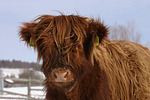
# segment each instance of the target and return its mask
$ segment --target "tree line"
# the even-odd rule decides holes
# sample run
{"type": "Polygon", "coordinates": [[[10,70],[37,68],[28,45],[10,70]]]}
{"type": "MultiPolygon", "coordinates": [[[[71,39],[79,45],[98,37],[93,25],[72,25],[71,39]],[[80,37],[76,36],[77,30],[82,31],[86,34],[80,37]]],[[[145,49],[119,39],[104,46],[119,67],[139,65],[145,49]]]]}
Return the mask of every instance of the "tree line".
{"type": "Polygon", "coordinates": [[[31,68],[35,70],[40,70],[41,66],[42,65],[37,65],[37,64],[33,62],[29,63],[30,62],[25,62],[13,59],[12,61],[8,60],[0,60],[0,68],[31,68]]]}

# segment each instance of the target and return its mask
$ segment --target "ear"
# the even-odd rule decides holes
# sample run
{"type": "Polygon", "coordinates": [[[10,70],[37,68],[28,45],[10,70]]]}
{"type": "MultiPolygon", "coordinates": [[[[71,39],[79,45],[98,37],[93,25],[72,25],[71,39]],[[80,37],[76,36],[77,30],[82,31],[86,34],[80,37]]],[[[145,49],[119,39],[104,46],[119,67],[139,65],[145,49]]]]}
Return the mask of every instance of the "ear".
{"type": "Polygon", "coordinates": [[[92,20],[85,20],[89,22],[89,26],[87,30],[87,38],[85,40],[84,45],[85,51],[87,58],[91,58],[93,49],[95,48],[93,47],[99,46],[99,45],[102,41],[103,39],[107,38],[108,33],[108,29],[104,24],[99,21],[101,20],[94,21],[94,19],[89,18],[92,20]]]}
{"type": "MultiPolygon", "coordinates": [[[[94,20],[93,18],[92,21],[89,21],[88,33],[92,39],[92,41],[91,42],[95,44],[95,43],[98,44],[100,44],[102,40],[108,36],[108,27],[103,24],[99,19],[95,21],[94,20]],[[99,40],[99,43],[96,42],[98,42],[99,40]]],[[[97,46],[99,45],[95,45],[97,46]]]]}
{"type": "Polygon", "coordinates": [[[36,26],[36,23],[32,22],[33,23],[23,23],[23,25],[20,29],[19,35],[21,39],[27,43],[27,45],[31,46],[35,46],[34,39],[35,41],[35,36],[36,32],[35,34],[34,30],[36,26]]]}
{"type": "Polygon", "coordinates": [[[37,43],[37,39],[42,35],[40,34],[46,33],[48,31],[49,27],[48,27],[52,19],[53,17],[54,19],[54,16],[48,15],[44,15],[34,20],[33,22],[29,23],[23,23],[23,25],[20,29],[20,33],[19,34],[21,39],[27,43],[27,45],[31,46],[32,47],[36,47],[37,43]]]}

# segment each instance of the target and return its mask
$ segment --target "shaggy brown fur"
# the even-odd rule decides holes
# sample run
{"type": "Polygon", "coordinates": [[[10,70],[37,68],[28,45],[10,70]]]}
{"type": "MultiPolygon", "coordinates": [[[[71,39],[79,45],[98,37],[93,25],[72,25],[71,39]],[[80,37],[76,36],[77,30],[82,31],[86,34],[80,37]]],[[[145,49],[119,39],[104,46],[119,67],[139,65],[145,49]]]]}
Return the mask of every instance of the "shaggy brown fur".
{"type": "Polygon", "coordinates": [[[24,23],[24,25],[21,29],[20,34],[21,38],[28,44],[30,44],[31,37],[35,44],[35,48],[38,52],[38,60],[43,59],[42,70],[46,77],[45,84],[47,90],[46,99],[49,100],[150,100],[150,51],[146,48],[138,44],[130,42],[124,41],[112,41],[107,38],[108,33],[108,29],[98,20],[90,20],[89,22],[87,18],[73,15],[62,15],[58,16],[44,15],[29,23],[24,23]],[[71,85],[69,89],[65,87],[57,86],[49,81],[50,80],[49,76],[52,70],[56,65],[62,66],[62,67],[66,66],[73,72],[75,77],[75,81],[71,83],[71,85]],[[100,42],[99,46],[94,46],[96,36],[98,36],[100,42]]]}

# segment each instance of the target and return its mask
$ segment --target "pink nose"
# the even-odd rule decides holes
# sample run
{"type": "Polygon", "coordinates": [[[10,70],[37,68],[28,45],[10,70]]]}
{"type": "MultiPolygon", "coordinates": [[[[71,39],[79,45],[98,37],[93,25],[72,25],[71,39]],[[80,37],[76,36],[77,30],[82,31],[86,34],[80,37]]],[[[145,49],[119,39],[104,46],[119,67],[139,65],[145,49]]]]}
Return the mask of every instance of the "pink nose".
{"type": "Polygon", "coordinates": [[[74,81],[73,73],[68,69],[60,68],[57,68],[53,69],[50,76],[50,80],[53,82],[58,83],[65,83],[69,82],[74,81]]]}

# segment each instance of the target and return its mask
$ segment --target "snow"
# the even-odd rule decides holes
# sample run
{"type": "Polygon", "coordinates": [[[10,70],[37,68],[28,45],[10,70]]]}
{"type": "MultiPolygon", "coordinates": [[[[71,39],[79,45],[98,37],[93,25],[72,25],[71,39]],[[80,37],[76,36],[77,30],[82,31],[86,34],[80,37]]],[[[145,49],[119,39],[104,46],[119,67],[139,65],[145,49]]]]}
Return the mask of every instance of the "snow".
{"type": "MultiPolygon", "coordinates": [[[[31,87],[31,89],[40,89],[43,91],[36,91],[32,90],[31,93],[31,97],[37,99],[44,99],[45,97],[45,93],[43,89],[45,87],[41,86],[37,86],[35,87],[31,87]]],[[[14,87],[10,88],[4,88],[4,91],[12,92],[26,95],[28,94],[28,88],[26,87],[14,87]]],[[[12,97],[23,98],[21,97],[26,98],[28,97],[25,96],[13,95],[5,93],[4,92],[1,96],[0,94],[0,97],[12,97]]],[[[3,99],[6,100],[8,99],[3,99]]],[[[1,100],[3,100],[2,98],[1,100]]]]}
{"type": "MultiPolygon", "coordinates": [[[[13,68],[15,69],[5,68],[0,68],[0,71],[1,69],[3,73],[3,77],[9,76],[13,76],[12,75],[16,77],[14,78],[19,78],[19,74],[23,72],[22,71],[25,69],[21,68],[15,68],[17,69],[13,68]]],[[[38,89],[38,91],[34,90],[31,90],[31,97],[36,99],[39,100],[37,99],[41,99],[43,100],[45,97],[45,93],[43,89],[45,87],[41,86],[37,86],[35,87],[31,87],[31,89],[38,89]]],[[[28,88],[26,87],[13,87],[9,88],[5,88],[2,90],[10,92],[17,93],[25,95],[28,95],[28,88]]],[[[1,97],[8,97],[23,98],[27,98],[27,96],[14,95],[6,93],[5,91],[1,96],[1,92],[0,95],[0,100],[11,100],[9,99],[1,99],[1,97]]],[[[42,77],[44,78],[44,76],[42,72],[38,71],[37,71],[41,76],[42,77]]],[[[13,83],[13,80],[9,79],[7,79],[5,80],[11,83],[13,83]]],[[[22,99],[16,99],[19,100],[24,100],[22,99]]]]}
{"type": "MultiPolygon", "coordinates": [[[[3,73],[3,77],[9,76],[9,77],[13,75],[14,76],[16,77],[14,78],[19,78],[19,74],[21,74],[23,72],[24,68],[0,68],[0,71],[1,69],[3,73]]],[[[44,78],[44,74],[40,71],[37,71],[37,73],[41,75],[42,78],[44,78]]]]}
{"type": "Polygon", "coordinates": [[[12,68],[14,69],[8,68],[1,68],[1,69],[3,73],[3,75],[4,77],[13,75],[17,78],[19,78],[19,74],[22,72],[20,71],[24,69],[19,68],[16,69],[12,68]]]}
{"type": "Polygon", "coordinates": [[[14,83],[14,81],[10,79],[6,79],[4,80],[10,83],[14,83]]]}

